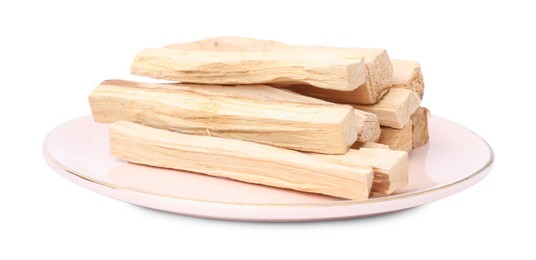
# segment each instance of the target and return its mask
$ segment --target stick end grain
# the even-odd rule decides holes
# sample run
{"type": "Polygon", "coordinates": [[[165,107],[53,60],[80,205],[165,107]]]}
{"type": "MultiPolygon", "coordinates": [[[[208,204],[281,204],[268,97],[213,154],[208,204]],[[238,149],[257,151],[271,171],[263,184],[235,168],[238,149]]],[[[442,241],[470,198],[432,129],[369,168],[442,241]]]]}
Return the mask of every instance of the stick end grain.
{"type": "Polygon", "coordinates": [[[392,84],[393,70],[393,66],[386,51],[381,49],[355,49],[364,55],[366,71],[366,81],[355,90],[354,97],[351,103],[364,104],[364,105],[377,103],[388,91],[392,84]]]}
{"type": "Polygon", "coordinates": [[[380,126],[376,114],[371,113],[354,109],[355,115],[360,120],[356,120],[356,124],[358,129],[358,133],[357,142],[365,143],[370,142],[375,142],[379,139],[381,132],[380,126]]]}
{"type": "Polygon", "coordinates": [[[401,122],[399,123],[401,124],[394,128],[402,129],[410,120],[413,113],[414,114],[420,106],[421,100],[418,95],[418,94],[413,91],[409,90],[397,89],[391,89],[391,91],[401,92],[405,92],[404,95],[406,95],[405,102],[403,102],[403,106],[400,107],[398,111],[396,111],[396,115],[398,118],[398,122],[401,122]]]}
{"type": "Polygon", "coordinates": [[[387,53],[384,49],[380,54],[375,57],[372,61],[367,62],[367,74],[368,72],[367,82],[370,86],[372,99],[374,103],[378,101],[387,91],[392,84],[393,72],[393,66],[387,53]]]}
{"type": "Polygon", "coordinates": [[[393,67],[394,71],[393,78],[393,88],[400,88],[412,90],[418,94],[422,100],[424,93],[424,80],[420,65],[417,61],[405,60],[391,60],[393,67]]]}
{"type": "Polygon", "coordinates": [[[427,144],[429,140],[428,121],[429,112],[427,108],[421,107],[415,111],[411,117],[412,124],[413,138],[413,149],[427,144]]]}

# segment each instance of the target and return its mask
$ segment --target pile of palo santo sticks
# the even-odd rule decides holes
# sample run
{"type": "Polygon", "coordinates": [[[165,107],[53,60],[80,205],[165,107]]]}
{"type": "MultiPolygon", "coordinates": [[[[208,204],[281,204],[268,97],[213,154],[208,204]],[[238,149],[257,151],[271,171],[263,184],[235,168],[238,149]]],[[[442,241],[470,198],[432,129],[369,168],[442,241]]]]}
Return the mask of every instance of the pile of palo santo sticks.
{"type": "Polygon", "coordinates": [[[391,194],[408,183],[408,152],[428,142],[427,109],[420,107],[424,86],[419,64],[415,61],[391,60],[384,49],[375,49],[288,45],[280,42],[234,37],[221,37],[157,48],[145,49],[137,54],[131,66],[131,74],[172,81],[177,83],[145,83],[117,80],[106,80],[94,89],[89,97],[94,121],[109,124],[110,151],[115,157],[134,163],[183,170],[259,184],[356,200],[391,194]]]}

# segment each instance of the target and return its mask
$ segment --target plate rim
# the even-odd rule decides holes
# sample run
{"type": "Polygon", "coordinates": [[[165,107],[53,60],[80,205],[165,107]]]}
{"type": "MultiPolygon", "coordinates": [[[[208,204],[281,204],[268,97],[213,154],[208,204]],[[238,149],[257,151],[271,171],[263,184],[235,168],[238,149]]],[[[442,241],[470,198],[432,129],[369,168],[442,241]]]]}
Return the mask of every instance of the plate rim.
{"type": "Polygon", "coordinates": [[[243,203],[219,201],[197,199],[166,195],[148,192],[141,190],[123,187],[93,178],[74,170],[60,162],[55,158],[47,148],[47,144],[51,134],[58,129],[67,124],[73,121],[82,119],[90,116],[86,115],[68,120],[52,129],[46,136],[43,142],[42,149],[43,155],[46,161],[71,175],[94,184],[120,191],[135,193],[145,196],[147,195],[161,197],[180,201],[232,206],[267,207],[330,207],[373,204],[405,200],[447,190],[462,185],[471,180],[478,177],[483,174],[482,179],[489,172],[488,170],[494,163],[495,155],[492,148],[487,141],[473,131],[458,123],[440,116],[434,115],[431,116],[450,122],[472,133],[485,144],[488,149],[490,155],[486,163],[477,170],[464,178],[447,184],[414,192],[387,196],[362,200],[345,200],[329,202],[311,203],[243,203]]]}

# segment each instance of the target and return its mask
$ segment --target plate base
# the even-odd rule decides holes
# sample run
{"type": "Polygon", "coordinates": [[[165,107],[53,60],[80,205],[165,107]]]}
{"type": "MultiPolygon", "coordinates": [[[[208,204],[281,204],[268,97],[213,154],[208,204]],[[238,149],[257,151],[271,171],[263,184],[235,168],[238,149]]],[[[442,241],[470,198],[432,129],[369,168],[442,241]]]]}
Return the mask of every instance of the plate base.
{"type": "Polygon", "coordinates": [[[44,157],[53,169],[72,182],[106,196],[147,208],[193,216],[232,220],[259,221],[313,221],[354,218],[387,213],[415,207],[440,199],[460,191],[480,181],[491,170],[493,162],[493,152],[487,143],[473,132],[451,121],[435,116],[429,119],[430,140],[429,144],[413,150],[410,154],[409,184],[392,195],[363,201],[354,201],[246,183],[188,172],[158,168],[132,164],[117,159],[110,155],[108,146],[107,125],[93,122],[90,115],[66,122],[50,132],[44,143],[44,157]]]}

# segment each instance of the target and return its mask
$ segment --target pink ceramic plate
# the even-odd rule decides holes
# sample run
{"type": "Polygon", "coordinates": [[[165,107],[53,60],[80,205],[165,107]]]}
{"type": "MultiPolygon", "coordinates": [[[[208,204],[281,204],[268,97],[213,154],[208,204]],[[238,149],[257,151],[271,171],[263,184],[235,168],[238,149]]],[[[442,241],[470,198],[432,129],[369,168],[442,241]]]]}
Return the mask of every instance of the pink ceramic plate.
{"type": "Polygon", "coordinates": [[[64,177],[73,182],[103,195],[137,205],[180,214],[212,218],[257,221],[307,221],[350,218],[392,212],[417,206],[440,199],[460,191],[483,179],[491,169],[493,158],[492,150],[484,140],[469,130],[448,120],[433,115],[430,119],[430,143],[410,152],[410,181],[409,185],[391,196],[360,201],[347,200],[245,183],[193,173],[136,165],[112,157],[108,150],[107,125],[94,123],[90,115],[66,122],[55,129],[48,135],[44,143],[44,156],[49,165],[64,177]]]}

